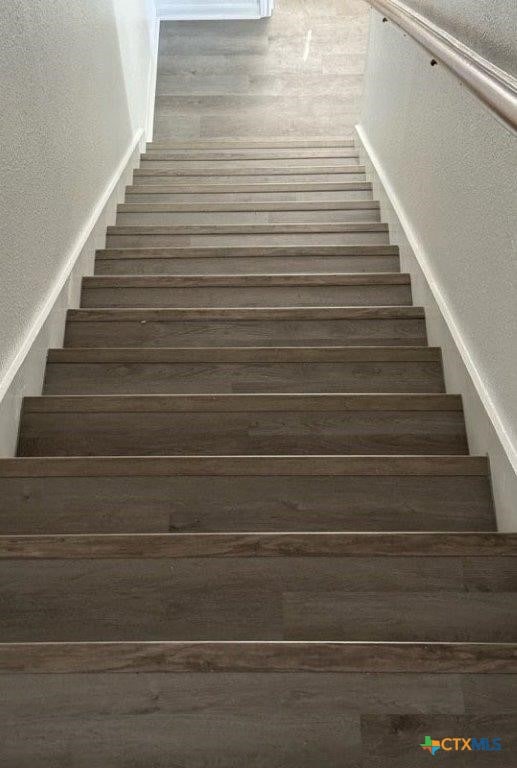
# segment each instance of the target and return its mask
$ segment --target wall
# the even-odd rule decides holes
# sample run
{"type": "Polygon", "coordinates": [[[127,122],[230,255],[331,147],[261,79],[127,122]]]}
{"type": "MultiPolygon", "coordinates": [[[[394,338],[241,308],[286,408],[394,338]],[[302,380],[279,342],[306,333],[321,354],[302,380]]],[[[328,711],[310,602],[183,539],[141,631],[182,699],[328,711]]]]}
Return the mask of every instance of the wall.
{"type": "Polygon", "coordinates": [[[429,67],[429,54],[391,23],[383,24],[378,13],[373,13],[363,106],[359,132],[389,202],[394,239],[406,243],[404,267],[412,271],[415,279],[415,301],[426,304],[431,343],[444,346],[448,389],[460,391],[464,396],[471,451],[490,455],[499,525],[504,530],[517,530],[517,354],[517,218],[515,214],[517,198],[515,174],[516,138],[443,66],[429,67]]]}
{"type": "Polygon", "coordinates": [[[479,54],[506,71],[517,76],[517,57],[515,51],[515,42],[517,35],[516,5],[515,0],[446,0],[403,0],[407,6],[411,7],[460,40],[479,54]]]}
{"type": "Polygon", "coordinates": [[[138,160],[137,144],[146,125],[152,80],[153,26],[154,7],[146,0],[20,0],[0,5],[2,40],[0,48],[0,145],[2,149],[2,183],[0,187],[1,257],[0,318],[0,454],[13,452],[21,395],[37,393],[41,387],[43,340],[59,345],[62,335],[65,303],[76,303],[79,277],[92,269],[94,248],[102,245],[105,225],[112,220],[116,199],[120,194],[120,181],[138,160]]]}

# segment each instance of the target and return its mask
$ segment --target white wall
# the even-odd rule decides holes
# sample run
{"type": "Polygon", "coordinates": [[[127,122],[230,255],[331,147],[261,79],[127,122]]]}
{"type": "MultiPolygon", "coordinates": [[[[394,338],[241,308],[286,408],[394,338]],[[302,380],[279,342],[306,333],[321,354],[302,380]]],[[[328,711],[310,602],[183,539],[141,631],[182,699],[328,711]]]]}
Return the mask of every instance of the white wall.
{"type": "Polygon", "coordinates": [[[91,270],[94,247],[102,246],[103,228],[113,215],[120,178],[137,159],[134,147],[146,125],[153,67],[154,4],[147,0],[17,0],[0,4],[0,28],[3,34],[0,49],[0,139],[2,170],[0,193],[0,454],[13,451],[19,401],[23,394],[32,393],[41,385],[41,333],[56,344],[62,331],[64,291],[72,303],[77,300],[77,290],[72,291],[68,275],[77,261],[83,273],[91,270]],[[53,312],[59,307],[60,328],[52,322],[53,312]]]}
{"type": "Polygon", "coordinates": [[[516,1],[512,0],[403,0],[405,4],[422,14],[496,65],[517,76],[517,58],[515,48],[515,41],[517,36],[516,1]]]}
{"type": "MultiPolygon", "coordinates": [[[[431,68],[429,54],[391,23],[382,23],[379,13],[373,13],[360,134],[400,225],[399,237],[408,243],[415,256],[415,301],[428,302],[431,342],[445,346],[446,370],[449,385],[464,395],[471,451],[490,454],[500,528],[517,530],[517,326],[517,233],[516,138],[448,71],[440,65],[431,68]],[[437,314],[445,318],[445,331],[437,314]]],[[[406,267],[411,268],[409,252],[406,267]]]]}

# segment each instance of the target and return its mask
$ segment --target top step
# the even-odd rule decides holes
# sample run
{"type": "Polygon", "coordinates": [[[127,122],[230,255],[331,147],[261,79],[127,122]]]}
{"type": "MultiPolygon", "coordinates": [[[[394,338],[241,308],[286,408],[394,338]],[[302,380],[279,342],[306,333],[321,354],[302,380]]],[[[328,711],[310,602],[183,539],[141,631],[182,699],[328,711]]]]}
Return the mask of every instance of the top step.
{"type": "Polygon", "coordinates": [[[173,141],[167,140],[155,141],[147,143],[147,150],[178,149],[212,150],[219,149],[269,149],[292,148],[321,148],[354,147],[354,140],[350,138],[333,138],[296,139],[286,138],[254,140],[250,139],[218,139],[191,141],[173,141]]]}

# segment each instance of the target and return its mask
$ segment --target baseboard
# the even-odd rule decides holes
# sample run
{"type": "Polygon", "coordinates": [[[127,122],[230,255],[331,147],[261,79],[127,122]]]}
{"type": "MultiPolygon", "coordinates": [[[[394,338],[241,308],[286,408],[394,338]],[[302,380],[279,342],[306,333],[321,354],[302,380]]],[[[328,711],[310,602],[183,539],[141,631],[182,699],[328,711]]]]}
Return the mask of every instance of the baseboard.
{"type": "Polygon", "coordinates": [[[257,19],[261,18],[263,6],[261,0],[248,0],[219,2],[215,0],[204,0],[204,2],[193,2],[189,0],[157,0],[157,12],[160,20],[234,20],[257,19]]]}
{"type": "Polygon", "coordinates": [[[380,201],[383,220],[388,223],[392,242],[400,247],[401,269],[411,275],[414,301],[425,308],[429,344],[442,347],[445,379],[448,391],[461,394],[463,399],[469,444],[472,453],[486,455],[490,458],[494,499],[499,529],[503,531],[517,531],[517,509],[515,503],[517,496],[517,448],[513,444],[477,370],[468,348],[451,314],[446,301],[434,276],[430,261],[383,170],[382,164],[373,149],[363,128],[359,124],[356,128],[361,161],[366,167],[368,181],[372,181],[374,189],[374,198],[380,201]]]}
{"type": "Polygon", "coordinates": [[[119,164],[78,236],[63,266],[23,342],[0,383],[0,456],[13,456],[16,450],[20,411],[23,397],[41,394],[48,347],[62,346],[67,309],[77,307],[79,303],[82,277],[93,273],[95,250],[104,246],[107,226],[115,222],[117,204],[123,200],[125,188],[130,182],[133,170],[139,163],[143,130],[136,133],[119,164]]]}
{"type": "Polygon", "coordinates": [[[148,143],[153,140],[157,75],[159,39],[160,35],[160,20],[156,14],[151,18],[150,29],[150,38],[151,58],[149,68],[147,95],[147,114],[145,134],[145,138],[148,143]]]}

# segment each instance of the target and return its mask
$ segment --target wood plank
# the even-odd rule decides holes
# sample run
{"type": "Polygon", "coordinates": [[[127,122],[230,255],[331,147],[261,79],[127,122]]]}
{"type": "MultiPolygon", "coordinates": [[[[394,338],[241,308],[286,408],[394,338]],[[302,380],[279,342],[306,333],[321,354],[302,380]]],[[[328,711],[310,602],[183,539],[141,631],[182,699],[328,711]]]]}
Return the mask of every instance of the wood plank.
{"type": "Polygon", "coordinates": [[[269,193],[324,192],[372,191],[373,187],[371,182],[365,181],[311,181],[295,180],[287,182],[261,182],[231,183],[211,182],[190,184],[171,182],[160,184],[155,183],[149,184],[142,182],[137,185],[127,185],[126,190],[126,197],[129,201],[132,194],[224,194],[247,193],[269,193]]]}
{"type": "Polygon", "coordinates": [[[405,453],[410,454],[463,454],[468,452],[460,398],[441,395],[341,395],[304,396],[237,395],[205,396],[150,395],[146,396],[92,396],[48,397],[29,399],[22,415],[18,450],[20,455],[131,455],[137,452],[150,455],[189,454],[337,454],[405,453]]]}
{"type": "Polygon", "coordinates": [[[219,556],[160,558],[133,557],[23,558],[0,560],[0,577],[3,585],[1,639],[6,642],[124,640],[386,640],[513,641],[517,622],[516,589],[517,560],[513,557],[353,556],[284,556],[219,556]],[[487,576],[478,585],[463,569],[472,561],[487,576]]]}
{"type": "Polygon", "coordinates": [[[186,213],[209,212],[273,212],[296,211],[342,211],[355,210],[364,211],[381,209],[378,201],[362,200],[351,200],[347,201],[333,200],[300,202],[295,201],[249,202],[233,202],[221,203],[217,202],[197,203],[176,203],[160,204],[159,202],[146,204],[138,203],[124,203],[117,206],[118,213],[186,213]]]}
{"type": "Polygon", "coordinates": [[[336,457],[329,457],[328,469],[322,468],[321,456],[292,469],[293,457],[283,473],[274,461],[270,475],[266,473],[268,461],[248,469],[229,458],[199,468],[195,457],[190,460],[184,474],[174,463],[170,472],[156,460],[150,465],[131,456],[130,462],[131,474],[109,457],[107,468],[90,458],[85,465],[67,464],[62,470],[56,463],[31,466],[25,470],[11,469],[17,476],[0,476],[0,531],[13,534],[218,532],[333,531],[389,532],[394,531],[495,531],[495,521],[491,492],[487,474],[476,474],[470,463],[464,468],[458,466],[452,456],[440,475],[440,468],[417,474],[407,460],[389,475],[382,460],[370,471],[363,461],[356,474],[346,474],[347,467],[338,475],[336,457]]]}
{"type": "Polygon", "coordinates": [[[183,149],[192,150],[196,149],[209,150],[225,148],[232,149],[238,148],[258,149],[267,148],[271,149],[284,148],[331,148],[354,147],[354,139],[338,137],[320,137],[301,139],[285,137],[265,139],[236,138],[232,139],[220,138],[185,141],[177,141],[166,139],[147,142],[147,149],[183,149]]]}
{"type": "Polygon", "coordinates": [[[231,533],[117,534],[47,535],[0,535],[0,559],[72,559],[129,558],[138,557],[154,559],[168,558],[259,557],[466,557],[482,558],[498,556],[517,557],[517,533],[424,533],[420,532],[402,533],[341,533],[318,533],[231,533]]]}
{"type": "Polygon", "coordinates": [[[307,234],[330,233],[369,233],[388,233],[388,225],[384,223],[372,222],[359,222],[331,223],[322,222],[318,223],[239,224],[227,225],[208,225],[148,226],[143,225],[133,226],[107,226],[107,236],[135,236],[180,235],[213,235],[236,234],[241,235],[250,234],[307,234]]]}
{"type": "Polygon", "coordinates": [[[286,149],[281,151],[275,150],[264,151],[256,150],[251,151],[225,150],[215,151],[211,150],[182,152],[173,150],[152,148],[141,154],[140,159],[144,162],[156,160],[174,162],[187,162],[209,161],[213,162],[259,160],[309,160],[359,158],[359,153],[353,148],[323,148],[323,151],[307,151],[302,148],[298,150],[286,149]]]}
{"type": "Polygon", "coordinates": [[[209,274],[230,272],[235,274],[268,273],[272,274],[296,272],[314,273],[327,272],[394,272],[400,269],[398,249],[392,246],[335,246],[289,247],[267,246],[259,249],[247,247],[203,247],[199,248],[165,247],[109,249],[98,251],[94,270],[98,274],[209,274]]]}
{"type": "Polygon", "coordinates": [[[444,392],[444,384],[441,363],[435,356],[422,354],[420,361],[417,349],[411,351],[415,354],[404,356],[402,346],[390,360],[389,348],[384,360],[376,360],[364,352],[367,348],[359,348],[363,355],[332,354],[333,349],[301,349],[303,354],[296,356],[296,348],[287,349],[284,356],[282,348],[261,349],[257,350],[242,348],[245,354],[240,356],[238,347],[231,355],[224,355],[224,348],[213,348],[196,355],[196,349],[164,350],[165,354],[160,355],[160,349],[121,349],[117,357],[117,350],[84,348],[75,350],[50,350],[44,384],[44,394],[62,395],[93,394],[188,394],[272,392],[278,393],[383,392],[444,392]],[[69,351],[76,353],[66,356],[69,351]]]}
{"type": "Polygon", "coordinates": [[[325,165],[313,165],[282,167],[277,165],[254,167],[243,167],[238,165],[215,168],[206,167],[201,169],[159,169],[153,168],[149,169],[141,168],[134,170],[133,175],[135,182],[142,178],[156,177],[163,178],[195,177],[242,176],[252,177],[257,176],[283,176],[342,175],[348,174],[363,175],[365,171],[365,166],[357,164],[325,165]]]}
{"type": "Polygon", "coordinates": [[[337,306],[345,304],[349,306],[402,306],[411,304],[410,276],[397,273],[315,274],[300,275],[292,274],[250,275],[182,275],[178,276],[158,275],[151,276],[145,275],[99,276],[84,278],[81,299],[81,307],[147,308],[156,307],[238,307],[337,306]]]}
{"type": "Polygon", "coordinates": [[[449,477],[457,475],[469,477],[487,477],[489,472],[488,462],[485,456],[461,456],[455,455],[421,456],[374,455],[366,456],[248,456],[164,456],[156,457],[136,455],[129,457],[80,457],[0,458],[0,477],[74,477],[189,476],[326,476],[330,477],[363,475],[367,477],[384,476],[432,476],[449,477]]]}
{"type": "Polygon", "coordinates": [[[441,362],[441,349],[436,347],[386,347],[278,347],[232,348],[228,347],[188,348],[51,348],[48,353],[47,363],[66,363],[73,364],[96,363],[147,363],[151,364],[172,363],[205,363],[210,362],[233,363],[264,363],[273,364],[296,363],[367,362],[441,362]]]}
{"type": "Polygon", "coordinates": [[[414,306],[392,307],[344,307],[278,308],[215,308],[141,309],[83,309],[69,310],[67,316],[68,322],[129,322],[133,321],[142,322],[204,321],[233,320],[258,321],[267,319],[276,321],[287,320],[344,320],[407,319],[416,320],[425,318],[423,307],[414,306]]]}
{"type": "Polygon", "coordinates": [[[188,395],[64,396],[24,397],[23,414],[40,413],[134,413],[203,412],[207,413],[294,412],[352,412],[356,411],[417,412],[462,412],[461,396],[449,394],[404,394],[320,394],[304,395],[294,394],[284,395],[268,394],[218,395],[188,395]]]}
{"type": "Polygon", "coordinates": [[[275,672],[383,672],[480,673],[517,674],[517,643],[377,642],[288,642],[284,641],[248,642],[189,642],[159,641],[148,642],[0,643],[0,672],[48,673],[123,672],[275,672]]]}
{"type": "Polygon", "coordinates": [[[310,246],[232,246],[184,247],[126,248],[113,248],[96,250],[96,259],[106,259],[179,258],[205,258],[270,257],[287,258],[295,256],[304,257],[347,256],[367,257],[380,256],[399,256],[398,246],[386,245],[374,245],[330,246],[314,245],[310,246]]]}
{"type": "Polygon", "coordinates": [[[441,641],[462,642],[466,641],[493,642],[511,641],[517,632],[517,603],[514,591],[501,592],[467,591],[450,592],[445,590],[433,591],[425,589],[421,591],[381,593],[373,590],[368,594],[361,591],[295,591],[284,594],[283,605],[284,639],[380,641],[441,641]]]}
{"type": "Polygon", "coordinates": [[[406,273],[347,273],[315,274],[266,274],[236,275],[226,274],[165,276],[161,275],[151,276],[122,275],[118,276],[96,276],[83,278],[83,286],[87,289],[116,288],[148,288],[227,287],[273,287],[296,286],[331,286],[410,285],[410,276],[406,273]]]}

